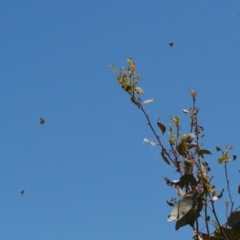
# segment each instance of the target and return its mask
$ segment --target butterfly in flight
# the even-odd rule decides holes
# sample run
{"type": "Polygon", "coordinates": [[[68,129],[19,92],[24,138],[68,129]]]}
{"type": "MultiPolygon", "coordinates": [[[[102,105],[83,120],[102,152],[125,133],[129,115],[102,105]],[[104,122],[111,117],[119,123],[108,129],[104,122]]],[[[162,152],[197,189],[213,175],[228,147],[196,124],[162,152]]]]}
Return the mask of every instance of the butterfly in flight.
{"type": "Polygon", "coordinates": [[[23,190],[19,193],[22,195],[26,194],[25,193],[25,191],[23,190]]]}
{"type": "Polygon", "coordinates": [[[173,47],[174,43],[173,42],[169,42],[168,46],[169,45],[171,47],[173,47]]]}
{"type": "Polygon", "coordinates": [[[46,121],[42,118],[40,118],[39,122],[41,123],[39,124],[44,124],[45,122],[46,121]]]}

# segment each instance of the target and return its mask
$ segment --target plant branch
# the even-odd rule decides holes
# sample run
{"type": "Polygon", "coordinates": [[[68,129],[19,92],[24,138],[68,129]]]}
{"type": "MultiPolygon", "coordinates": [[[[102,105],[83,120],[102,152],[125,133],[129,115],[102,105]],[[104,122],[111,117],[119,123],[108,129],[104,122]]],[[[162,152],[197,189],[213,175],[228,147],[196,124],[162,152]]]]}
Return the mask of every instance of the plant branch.
{"type": "Polygon", "coordinates": [[[230,182],[228,176],[227,166],[227,162],[224,162],[224,166],[226,179],[228,192],[229,198],[230,198],[231,206],[230,215],[232,211],[233,210],[234,202],[232,199],[230,188],[230,182]]]}

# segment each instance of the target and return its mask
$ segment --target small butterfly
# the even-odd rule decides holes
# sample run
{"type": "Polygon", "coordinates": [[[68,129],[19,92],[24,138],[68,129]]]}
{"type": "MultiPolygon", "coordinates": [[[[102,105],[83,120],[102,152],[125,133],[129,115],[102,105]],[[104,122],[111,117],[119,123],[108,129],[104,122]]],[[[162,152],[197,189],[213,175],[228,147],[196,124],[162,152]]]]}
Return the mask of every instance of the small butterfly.
{"type": "Polygon", "coordinates": [[[44,124],[45,122],[46,121],[42,118],[40,118],[39,122],[41,123],[39,124],[44,124]]]}
{"type": "Polygon", "coordinates": [[[25,193],[25,191],[23,190],[19,193],[22,195],[26,194],[25,193]]]}
{"type": "Polygon", "coordinates": [[[171,47],[173,47],[174,43],[173,42],[169,42],[168,46],[169,45],[171,47]]]}

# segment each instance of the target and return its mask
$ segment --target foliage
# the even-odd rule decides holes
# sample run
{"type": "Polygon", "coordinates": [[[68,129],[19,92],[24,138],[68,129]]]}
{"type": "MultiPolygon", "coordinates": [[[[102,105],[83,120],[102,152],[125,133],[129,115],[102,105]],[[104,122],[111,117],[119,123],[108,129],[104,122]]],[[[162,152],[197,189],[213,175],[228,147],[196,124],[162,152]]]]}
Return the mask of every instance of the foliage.
{"type": "MultiPolygon", "coordinates": [[[[204,136],[203,132],[204,128],[198,124],[198,119],[199,109],[196,105],[197,92],[193,90],[189,90],[192,101],[192,106],[187,109],[183,109],[183,112],[189,116],[190,120],[190,131],[181,135],[180,130],[181,123],[179,116],[171,116],[171,124],[168,131],[168,146],[164,146],[161,139],[167,129],[164,124],[159,121],[155,124],[161,131],[161,136],[158,134],[144,108],[145,104],[152,103],[155,99],[150,99],[143,101],[139,97],[145,93],[142,88],[138,87],[140,76],[136,72],[136,65],[132,58],[127,59],[128,68],[121,68],[119,72],[114,65],[110,65],[117,77],[118,82],[121,86],[130,96],[130,101],[140,109],[146,118],[148,124],[156,139],[156,142],[149,141],[146,137],[144,141],[152,146],[156,146],[160,147],[160,154],[165,163],[174,167],[179,174],[179,180],[172,181],[164,176],[164,180],[168,186],[176,189],[179,200],[173,199],[167,200],[167,204],[173,207],[172,211],[168,217],[168,221],[176,221],[175,230],[190,224],[194,233],[194,239],[200,240],[218,240],[216,239],[235,240],[240,239],[240,211],[237,211],[239,207],[233,210],[234,204],[231,194],[227,168],[228,164],[237,157],[234,154],[231,160],[229,154],[233,147],[226,147],[223,151],[219,146],[215,149],[222,154],[218,159],[219,164],[224,164],[225,178],[229,200],[226,204],[226,223],[220,223],[217,210],[214,203],[223,196],[224,189],[217,195],[216,188],[212,183],[213,176],[209,174],[211,170],[209,164],[205,159],[206,155],[211,155],[211,151],[201,148],[204,136]],[[211,231],[211,225],[215,226],[213,231],[211,231]],[[228,207],[230,205],[230,212],[228,207]]],[[[240,194],[240,186],[238,191],[240,194]]]]}

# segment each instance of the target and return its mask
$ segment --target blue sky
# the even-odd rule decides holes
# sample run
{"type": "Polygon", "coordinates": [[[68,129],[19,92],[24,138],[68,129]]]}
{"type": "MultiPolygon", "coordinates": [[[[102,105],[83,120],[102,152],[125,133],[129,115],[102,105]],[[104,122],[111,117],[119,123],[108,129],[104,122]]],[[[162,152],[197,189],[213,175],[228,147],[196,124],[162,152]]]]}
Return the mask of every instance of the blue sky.
{"type": "MultiPolygon", "coordinates": [[[[137,70],[141,75],[140,85],[145,91],[144,99],[157,98],[155,102],[145,107],[154,123],[160,117],[165,126],[170,123],[170,115],[179,115],[182,120],[182,133],[189,132],[189,119],[182,113],[182,109],[192,105],[188,89],[192,88],[198,91],[197,103],[200,108],[199,123],[205,127],[204,148],[211,150],[213,154],[209,159],[215,183],[221,189],[226,186],[223,177],[223,167],[217,164],[218,154],[215,150],[215,146],[234,145],[233,153],[239,154],[240,117],[239,113],[240,66],[240,4],[239,0],[221,1],[175,1],[171,0],[153,1],[108,1],[70,1],[32,1],[1,1],[0,16],[0,77],[1,141],[0,182],[1,195],[0,202],[0,238],[8,240],[43,240],[47,239],[100,240],[128,240],[183,239],[192,234],[189,227],[174,231],[174,224],[166,221],[171,209],[166,204],[166,199],[176,196],[173,190],[166,186],[161,177],[177,178],[173,170],[164,163],[159,155],[159,150],[143,143],[143,138],[154,139],[141,112],[131,103],[127,94],[121,90],[108,64],[114,63],[120,67],[126,65],[126,59],[132,55],[137,64],[137,70]],[[46,124],[39,125],[39,117],[45,118],[46,124]],[[25,197],[19,194],[23,188],[26,192],[25,197]],[[170,41],[174,42],[174,48],[167,46],[170,41]]],[[[229,172],[232,177],[233,196],[237,206],[240,198],[237,194],[239,164],[237,160],[229,166],[229,172]]],[[[217,205],[225,215],[224,201],[229,198],[225,195],[217,205]]]]}

